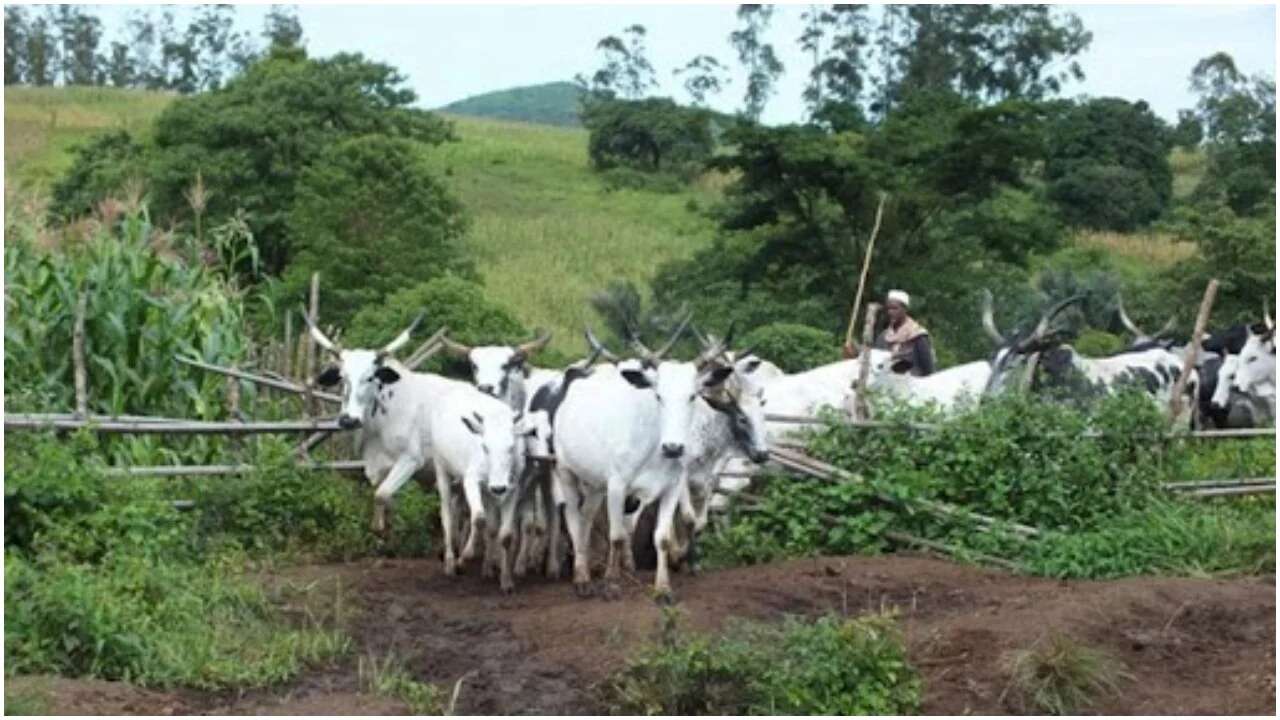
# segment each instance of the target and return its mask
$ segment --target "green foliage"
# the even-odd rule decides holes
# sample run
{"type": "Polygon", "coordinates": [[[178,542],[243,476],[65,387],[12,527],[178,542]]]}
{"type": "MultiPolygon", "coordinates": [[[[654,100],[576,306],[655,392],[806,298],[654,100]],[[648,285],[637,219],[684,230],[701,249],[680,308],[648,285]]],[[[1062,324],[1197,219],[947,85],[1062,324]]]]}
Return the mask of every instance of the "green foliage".
{"type": "Polygon", "coordinates": [[[1187,208],[1180,212],[1171,228],[1177,235],[1195,241],[1198,251],[1195,257],[1170,269],[1168,276],[1177,290],[1177,301],[1184,307],[1196,307],[1210,278],[1218,278],[1220,286],[1214,308],[1214,322],[1225,325],[1232,322],[1258,322],[1262,305],[1275,295],[1276,224],[1274,210],[1254,216],[1239,216],[1227,207],[1211,208],[1187,208]]]}
{"type": "Polygon", "coordinates": [[[579,87],[569,82],[553,82],[480,94],[460,100],[440,108],[440,112],[461,115],[512,121],[563,126],[580,126],[578,111],[579,87]]]}
{"type": "Polygon", "coordinates": [[[1071,344],[1082,355],[1089,357],[1102,357],[1119,352],[1125,348],[1126,344],[1122,338],[1107,332],[1086,327],[1071,344]]]}
{"type": "Polygon", "coordinates": [[[71,170],[52,187],[51,205],[65,218],[73,218],[91,213],[102,199],[120,195],[129,181],[140,182],[145,175],[144,146],[123,129],[100,134],[75,147],[71,170]]]}
{"type": "Polygon", "coordinates": [[[840,360],[839,342],[833,334],[809,326],[786,323],[776,323],[759,327],[742,337],[738,344],[744,347],[751,347],[756,354],[771,361],[784,371],[790,373],[799,372],[840,360]]]}
{"type": "Polygon", "coordinates": [[[1125,231],[1147,224],[1161,215],[1172,197],[1172,173],[1167,156],[1172,146],[1170,129],[1142,100],[1134,103],[1115,98],[1098,98],[1063,107],[1052,122],[1045,173],[1050,186],[1049,193],[1068,221],[1075,225],[1097,229],[1125,231]]]}
{"type": "Polygon", "coordinates": [[[1084,645],[1060,633],[1053,633],[1036,641],[1032,647],[1007,654],[1002,662],[1011,679],[1005,693],[1013,692],[1013,699],[1023,712],[1062,715],[1075,714],[1102,697],[1117,691],[1122,682],[1132,679],[1120,663],[1104,652],[1084,645]]]}
{"type": "Polygon", "coordinates": [[[605,693],[613,711],[621,714],[709,715],[846,715],[905,714],[919,711],[922,687],[918,673],[908,664],[903,639],[892,615],[870,615],[854,619],[826,616],[810,622],[788,617],[779,626],[735,621],[721,637],[681,637],[673,626],[675,620],[668,614],[662,644],[642,653],[608,683],[605,693]]]}
{"type": "Polygon", "coordinates": [[[373,693],[398,699],[405,703],[412,715],[441,715],[452,714],[446,704],[446,694],[439,686],[415,680],[396,657],[389,655],[380,661],[373,654],[359,659],[358,672],[362,687],[373,693]]]}
{"type": "Polygon", "coordinates": [[[711,113],[703,109],[681,107],[669,98],[650,98],[642,100],[622,100],[594,98],[584,102],[581,114],[583,124],[589,132],[588,153],[593,167],[600,171],[619,166],[650,172],[686,172],[699,169],[715,147],[711,131],[711,113]]]}
{"type": "Polygon", "coordinates": [[[285,274],[282,290],[288,298],[306,298],[312,272],[321,272],[325,289],[321,296],[320,316],[342,327],[360,308],[378,305],[394,290],[452,272],[470,276],[475,272],[461,251],[460,239],[465,229],[459,204],[419,159],[420,147],[412,141],[378,135],[347,139],[325,150],[302,173],[296,185],[294,202],[287,217],[294,258],[285,274]]]}

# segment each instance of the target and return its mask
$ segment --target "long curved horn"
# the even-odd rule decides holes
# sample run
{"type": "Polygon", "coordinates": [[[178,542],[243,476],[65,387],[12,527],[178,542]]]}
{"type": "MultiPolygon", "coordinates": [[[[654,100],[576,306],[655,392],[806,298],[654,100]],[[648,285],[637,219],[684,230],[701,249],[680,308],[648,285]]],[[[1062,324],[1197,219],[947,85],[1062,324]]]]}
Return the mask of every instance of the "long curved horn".
{"type": "Polygon", "coordinates": [[[704,343],[704,349],[694,361],[696,366],[700,368],[710,362],[724,355],[728,349],[732,338],[734,334],[736,321],[732,321],[724,339],[714,339],[713,335],[708,335],[708,338],[713,338],[714,342],[708,343],[704,343]]]}
{"type": "Polygon", "coordinates": [[[656,354],[645,345],[640,339],[637,329],[633,326],[628,325],[627,329],[628,335],[628,343],[644,363],[651,366],[656,365],[658,360],[656,354]]]}
{"type": "Polygon", "coordinates": [[[1166,323],[1156,334],[1152,336],[1152,339],[1159,339],[1167,336],[1174,332],[1177,320],[1176,315],[1172,315],[1166,323]]]}
{"type": "Polygon", "coordinates": [[[420,312],[414,319],[408,327],[382,348],[379,354],[384,356],[393,354],[409,342],[412,334],[424,317],[425,312],[420,312]]]}
{"type": "Polygon", "coordinates": [[[1049,311],[1043,315],[1030,337],[1028,338],[1027,343],[1042,339],[1052,322],[1060,312],[1070,305],[1085,299],[1085,294],[1081,293],[1063,300],[1051,307],[1049,311]]]}
{"type": "Polygon", "coordinates": [[[446,335],[440,338],[440,342],[449,353],[457,357],[467,357],[472,350],[471,346],[466,345],[453,341],[446,335]]]}
{"type": "Polygon", "coordinates": [[[691,321],[693,313],[689,311],[668,340],[656,353],[656,359],[660,360],[666,355],[679,339],[691,321]]]}
{"type": "Polygon", "coordinates": [[[999,332],[995,324],[993,316],[993,298],[990,290],[984,289],[983,294],[982,321],[983,328],[991,339],[999,346],[1005,346],[1007,342],[1003,335],[999,332]]]}
{"type": "Polygon", "coordinates": [[[1264,301],[1264,322],[1268,329],[1274,331],[1275,327],[1275,324],[1271,316],[1268,307],[1264,301]]]}
{"type": "Polygon", "coordinates": [[[1150,337],[1129,318],[1124,308],[1122,299],[1117,293],[1117,311],[1122,325],[1131,333],[1140,338],[1150,337]]]}
{"type": "Polygon", "coordinates": [[[549,342],[552,336],[550,332],[544,332],[534,339],[516,347],[517,352],[527,356],[539,351],[549,342]]]}
{"type": "Polygon", "coordinates": [[[334,354],[339,354],[341,351],[341,346],[331,340],[321,331],[314,325],[305,307],[300,306],[301,313],[304,320],[312,337],[319,346],[334,354]]]}
{"type": "Polygon", "coordinates": [[[593,364],[596,358],[603,357],[610,362],[617,363],[620,359],[606,348],[601,343],[590,328],[586,326],[585,331],[585,335],[588,345],[591,350],[590,360],[586,363],[584,367],[593,364]]]}

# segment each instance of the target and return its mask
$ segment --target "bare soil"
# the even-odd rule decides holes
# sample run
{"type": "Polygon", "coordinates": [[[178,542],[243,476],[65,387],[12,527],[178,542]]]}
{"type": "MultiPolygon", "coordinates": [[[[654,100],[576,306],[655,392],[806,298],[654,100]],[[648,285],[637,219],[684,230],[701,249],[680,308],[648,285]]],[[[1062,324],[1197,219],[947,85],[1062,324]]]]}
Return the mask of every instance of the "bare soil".
{"type": "MultiPolygon", "coordinates": [[[[1226,579],[1138,578],[1104,582],[1068,581],[1021,577],[902,553],[884,557],[819,558],[673,578],[686,630],[715,632],[730,616],[770,620],[789,614],[858,613],[897,607],[907,636],[911,659],[925,677],[924,712],[930,714],[1015,713],[1000,660],[1006,652],[1027,648],[1054,630],[1120,659],[1132,678],[1089,711],[1104,714],[1275,714],[1276,593],[1274,576],[1226,579]]],[[[44,678],[9,678],[11,688],[43,691],[48,711],[58,714],[400,714],[409,710],[398,700],[367,693],[358,679],[358,658],[399,658],[414,679],[440,684],[450,691],[462,677],[456,710],[460,714],[591,714],[605,712],[595,688],[635,650],[655,638],[661,612],[649,593],[650,573],[640,573],[624,582],[621,600],[578,599],[569,582],[527,578],[510,598],[499,595],[495,582],[476,577],[446,578],[435,560],[371,560],[348,564],[302,566],[268,578],[278,585],[342,586],[344,596],[359,609],[346,621],[357,651],[332,666],[314,668],[288,686],[240,693],[153,692],[118,683],[44,678]]]]}

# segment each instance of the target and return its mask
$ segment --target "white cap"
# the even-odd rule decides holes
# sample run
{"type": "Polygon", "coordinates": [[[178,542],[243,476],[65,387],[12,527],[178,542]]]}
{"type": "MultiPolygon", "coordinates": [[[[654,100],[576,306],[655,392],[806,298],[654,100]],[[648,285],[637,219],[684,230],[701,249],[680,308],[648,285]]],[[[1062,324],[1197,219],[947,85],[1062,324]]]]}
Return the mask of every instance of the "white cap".
{"type": "Polygon", "coordinates": [[[895,289],[889,291],[887,295],[887,302],[895,302],[900,304],[905,307],[910,307],[910,296],[904,291],[895,289]]]}

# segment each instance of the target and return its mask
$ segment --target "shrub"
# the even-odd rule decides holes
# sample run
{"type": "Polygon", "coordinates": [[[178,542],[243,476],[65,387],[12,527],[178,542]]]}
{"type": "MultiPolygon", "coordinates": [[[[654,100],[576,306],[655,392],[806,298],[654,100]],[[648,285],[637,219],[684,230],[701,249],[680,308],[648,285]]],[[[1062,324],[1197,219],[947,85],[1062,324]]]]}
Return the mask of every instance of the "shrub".
{"type": "Polygon", "coordinates": [[[297,184],[295,200],[288,214],[288,229],[295,258],[285,274],[283,291],[287,297],[305,299],[312,272],[320,272],[326,288],[321,297],[320,316],[341,326],[363,307],[381,303],[395,290],[452,272],[473,277],[473,268],[464,258],[460,243],[464,228],[459,204],[419,158],[419,146],[411,141],[383,136],[367,136],[344,141],[327,149],[302,174],[297,184]]]}
{"type": "Polygon", "coordinates": [[[829,332],[804,325],[785,323],[776,323],[756,328],[744,336],[738,345],[751,347],[757,355],[776,364],[785,372],[791,373],[805,371],[821,365],[837,361],[841,358],[839,341],[829,332]]]}
{"type": "Polygon", "coordinates": [[[1048,193],[1050,198],[1057,203],[1064,218],[1073,225],[1100,230],[1130,231],[1147,224],[1159,217],[1163,208],[1160,197],[1140,171],[1115,164],[1080,163],[1051,183],[1048,193]]]}
{"type": "Polygon", "coordinates": [[[775,626],[746,622],[733,623],[721,637],[679,637],[672,626],[674,616],[667,614],[664,643],[638,656],[605,687],[612,711],[625,714],[838,715],[903,714],[919,711],[922,684],[917,673],[907,662],[903,640],[892,615],[872,615],[855,619],[824,617],[811,622],[790,618],[775,626]]]}
{"type": "Polygon", "coordinates": [[[640,100],[592,98],[585,103],[581,113],[582,121],[589,133],[588,152],[593,167],[598,170],[605,170],[619,166],[650,172],[667,171],[692,171],[711,155],[714,145],[711,127],[711,113],[703,109],[681,107],[669,98],[651,98],[640,100]]]}
{"type": "Polygon", "coordinates": [[[50,210],[58,219],[67,220],[91,213],[101,199],[121,193],[128,181],[141,181],[145,176],[146,148],[125,130],[114,130],[95,137],[74,148],[70,170],[52,186],[50,210]]]}
{"type": "Polygon", "coordinates": [[[1072,344],[1079,353],[1087,357],[1103,357],[1123,350],[1126,345],[1124,339],[1110,333],[1086,327],[1072,344]]]}

